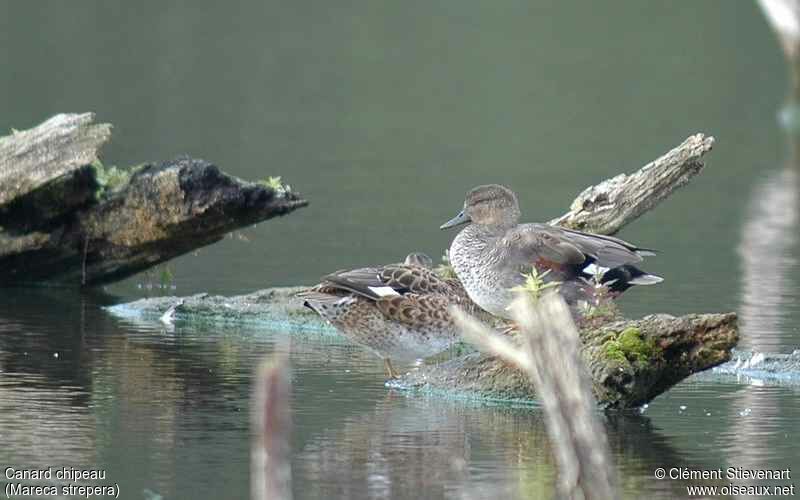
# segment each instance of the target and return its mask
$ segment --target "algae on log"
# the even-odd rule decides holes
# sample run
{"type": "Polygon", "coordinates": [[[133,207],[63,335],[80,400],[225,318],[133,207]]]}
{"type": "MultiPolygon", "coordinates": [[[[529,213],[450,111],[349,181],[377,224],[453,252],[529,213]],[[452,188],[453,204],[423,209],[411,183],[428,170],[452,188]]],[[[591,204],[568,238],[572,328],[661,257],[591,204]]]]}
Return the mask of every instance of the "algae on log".
{"type": "Polygon", "coordinates": [[[102,166],[98,159],[98,150],[110,138],[110,124],[93,124],[93,113],[57,115],[35,128],[0,138],[0,285],[39,283],[78,285],[95,285],[119,280],[197,248],[217,241],[234,229],[286,214],[308,203],[284,187],[244,181],[226,174],[207,161],[183,157],[157,165],[145,165],[128,172],[102,166]],[[112,173],[114,178],[113,186],[108,180],[112,173]]]}
{"type": "Polygon", "coordinates": [[[336,332],[315,314],[303,306],[301,301],[293,296],[307,287],[277,287],[260,290],[249,294],[236,296],[222,296],[203,293],[182,297],[168,296],[144,298],[128,303],[114,305],[105,308],[116,316],[127,320],[151,322],[160,318],[169,310],[173,311],[172,321],[189,323],[195,325],[216,325],[234,323],[268,328],[282,327],[288,329],[323,333],[336,332]]]}

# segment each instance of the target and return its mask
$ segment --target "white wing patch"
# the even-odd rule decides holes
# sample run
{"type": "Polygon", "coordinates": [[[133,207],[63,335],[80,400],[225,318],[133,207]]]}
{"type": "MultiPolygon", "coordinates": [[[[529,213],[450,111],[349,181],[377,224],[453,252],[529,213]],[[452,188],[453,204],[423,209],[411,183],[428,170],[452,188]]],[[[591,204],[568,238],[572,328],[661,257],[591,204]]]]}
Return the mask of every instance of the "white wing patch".
{"type": "Polygon", "coordinates": [[[374,287],[370,286],[369,289],[377,295],[381,297],[394,296],[399,296],[400,294],[391,287],[374,287]]]}
{"type": "Polygon", "coordinates": [[[592,263],[587,266],[582,271],[591,275],[603,274],[609,270],[609,268],[595,265],[597,264],[592,263]]]}
{"type": "Polygon", "coordinates": [[[663,278],[655,275],[649,274],[645,274],[632,279],[628,283],[636,285],[650,285],[657,284],[663,281],[663,278]]]}

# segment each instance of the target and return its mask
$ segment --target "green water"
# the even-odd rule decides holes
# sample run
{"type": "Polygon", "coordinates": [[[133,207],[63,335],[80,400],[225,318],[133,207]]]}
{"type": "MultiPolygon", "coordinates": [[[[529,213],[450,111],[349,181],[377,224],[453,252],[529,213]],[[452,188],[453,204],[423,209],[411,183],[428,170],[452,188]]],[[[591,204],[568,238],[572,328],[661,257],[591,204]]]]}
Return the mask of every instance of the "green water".
{"type": "MultiPolygon", "coordinates": [[[[116,127],[103,161],[121,166],[168,159],[184,153],[210,160],[234,175],[252,179],[278,175],[312,202],[308,208],[235,234],[220,243],[170,262],[175,294],[242,293],[269,286],[310,283],[333,269],[395,261],[414,249],[439,256],[454,235],[437,229],[460,208],[465,190],[477,184],[499,181],[518,191],[527,221],[547,220],[562,213],[580,190],[618,172],[634,170],[698,131],[718,138],[705,171],[661,206],[624,229],[621,237],[662,251],[646,267],[667,279],[660,286],[634,290],[621,301],[626,314],[739,311],[745,347],[785,353],[799,347],[798,183],[796,170],[784,166],[785,144],[775,118],[786,89],[786,70],[776,42],[754,2],[619,1],[596,4],[557,2],[299,2],[0,2],[0,130],[29,128],[57,112],[93,111],[116,127]]],[[[0,296],[0,466],[104,468],[126,498],[247,498],[249,475],[248,403],[251,372],[264,354],[288,351],[293,367],[293,471],[295,498],[545,498],[551,495],[555,474],[540,411],[399,393],[383,387],[381,361],[342,340],[229,326],[205,329],[128,324],[108,316],[99,305],[142,297],[159,277],[139,276],[106,288],[107,296],[61,291],[3,290],[0,296]]],[[[606,424],[626,497],[685,498],[685,482],[653,479],[655,467],[800,468],[795,422],[800,414],[796,387],[761,385],[757,380],[698,380],[687,381],[652,403],[642,415],[611,418],[606,424]]]]}

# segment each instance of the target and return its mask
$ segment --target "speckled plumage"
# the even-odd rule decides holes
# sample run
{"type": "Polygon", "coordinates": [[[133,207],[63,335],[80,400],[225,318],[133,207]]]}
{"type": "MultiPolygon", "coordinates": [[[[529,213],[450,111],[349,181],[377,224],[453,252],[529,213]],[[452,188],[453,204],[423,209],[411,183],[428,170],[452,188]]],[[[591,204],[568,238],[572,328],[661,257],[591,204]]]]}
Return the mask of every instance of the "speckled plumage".
{"type": "Polygon", "coordinates": [[[429,267],[431,260],[423,254],[411,254],[404,263],[336,272],[323,278],[320,284],[300,294],[306,305],[328,321],[350,340],[371,350],[385,360],[390,358],[408,362],[438,354],[451,346],[460,337],[447,309],[452,304],[469,306],[470,302],[465,290],[457,282],[440,278],[429,267]]]}
{"type": "Polygon", "coordinates": [[[547,272],[546,281],[557,281],[561,283],[560,290],[569,304],[586,299],[593,288],[588,282],[592,275],[587,269],[592,264],[608,269],[601,277],[612,293],[617,294],[635,284],[652,284],[662,281],[659,277],[645,273],[632,265],[643,261],[642,256],[654,253],[613,237],[579,232],[545,224],[518,224],[520,216],[516,195],[509,189],[497,184],[476,187],[467,194],[463,211],[454,219],[442,226],[443,229],[467,223],[452,242],[449,253],[451,264],[471,299],[484,310],[501,317],[509,317],[508,306],[513,298],[512,288],[522,285],[525,280],[524,273],[529,273],[533,267],[541,274],[547,272]]]}

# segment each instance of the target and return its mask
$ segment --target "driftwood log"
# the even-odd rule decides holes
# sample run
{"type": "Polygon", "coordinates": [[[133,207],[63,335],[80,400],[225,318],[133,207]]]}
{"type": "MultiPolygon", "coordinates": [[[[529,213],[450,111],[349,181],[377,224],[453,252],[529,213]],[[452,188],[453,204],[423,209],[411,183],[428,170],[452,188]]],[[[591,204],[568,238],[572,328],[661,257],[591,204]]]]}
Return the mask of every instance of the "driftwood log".
{"type": "Polygon", "coordinates": [[[714,138],[703,134],[694,134],[678,146],[659,158],[641,168],[633,174],[621,174],[585,189],[572,203],[568,212],[550,222],[550,224],[593,233],[611,235],[657,205],[677,189],[685,185],[704,168],[702,157],[713,148],[714,138]]]}
{"type": "Polygon", "coordinates": [[[276,182],[247,182],[221,172],[216,166],[203,160],[182,157],[156,165],[148,163],[126,171],[104,166],[99,162],[99,149],[110,139],[111,125],[94,123],[93,113],[58,115],[27,131],[16,131],[0,140],[0,285],[52,283],[66,285],[97,285],[122,279],[175,257],[219,240],[232,230],[288,213],[307,204],[300,196],[276,182]]]}
{"type": "MultiPolygon", "coordinates": [[[[582,354],[590,371],[595,398],[606,408],[630,408],[646,403],[690,375],[728,361],[738,340],[737,317],[732,313],[722,314],[695,314],[678,317],[658,313],[634,321],[612,316],[600,322],[594,321],[581,329],[582,354]]],[[[613,233],[651,208],[703,169],[702,156],[712,148],[713,138],[698,134],[690,137],[675,149],[631,175],[621,175],[584,191],[573,204],[570,212],[553,222],[606,234],[613,233]]],[[[189,297],[164,297],[145,299],[108,308],[113,314],[134,320],[157,321],[166,311],[171,310],[167,323],[238,323],[289,330],[334,333],[332,329],[292,297],[299,288],[273,288],[238,297],[226,297],[201,294],[189,297]]],[[[427,363],[408,373],[395,385],[399,387],[472,394],[485,398],[530,400],[537,397],[528,378],[516,368],[493,356],[471,351],[440,363],[427,363]]]]}

